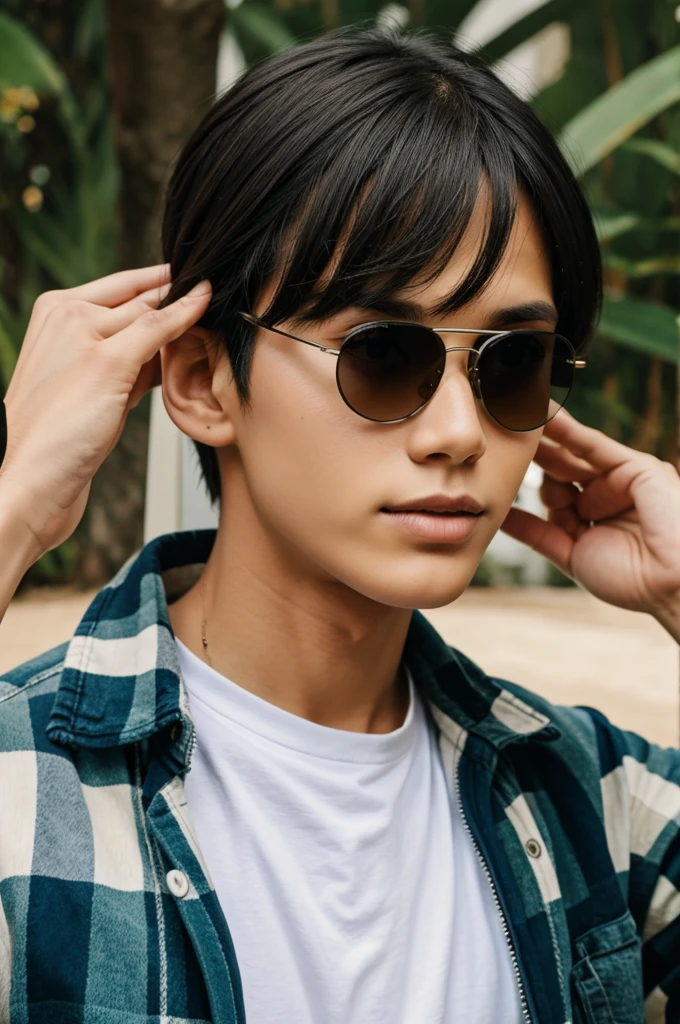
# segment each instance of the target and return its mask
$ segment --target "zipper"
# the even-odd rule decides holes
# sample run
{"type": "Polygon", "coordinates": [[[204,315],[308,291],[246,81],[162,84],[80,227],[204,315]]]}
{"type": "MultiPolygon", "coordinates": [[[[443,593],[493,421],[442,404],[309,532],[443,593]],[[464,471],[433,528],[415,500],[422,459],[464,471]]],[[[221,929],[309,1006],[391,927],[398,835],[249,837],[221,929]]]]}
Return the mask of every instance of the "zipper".
{"type": "Polygon", "coordinates": [[[187,767],[190,767],[196,742],[196,732],[195,727],[191,723],[192,732],[186,759],[187,767]]]}
{"type": "Polygon", "coordinates": [[[529,1008],[526,992],[521,974],[516,950],[506,917],[503,910],[495,883],[489,867],[469,824],[463,805],[460,793],[459,776],[460,752],[456,759],[454,775],[454,783],[457,800],[465,830],[471,841],[488,880],[496,907],[498,911],[512,963],[519,992],[523,1020],[528,1024],[533,1024],[529,1008]]]}

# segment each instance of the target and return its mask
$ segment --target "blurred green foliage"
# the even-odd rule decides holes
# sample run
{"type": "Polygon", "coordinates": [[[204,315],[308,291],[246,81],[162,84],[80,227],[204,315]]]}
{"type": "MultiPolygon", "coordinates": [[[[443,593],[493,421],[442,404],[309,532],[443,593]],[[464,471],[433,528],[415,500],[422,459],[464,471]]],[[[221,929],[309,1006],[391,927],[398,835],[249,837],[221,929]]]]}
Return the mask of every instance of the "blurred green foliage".
{"type": "MultiPolygon", "coordinates": [[[[588,367],[570,406],[576,416],[633,446],[672,460],[676,451],[678,338],[675,314],[680,304],[680,27],[675,19],[676,0],[549,0],[486,43],[481,53],[492,62],[511,56],[514,48],[556,23],[568,27],[571,51],[558,78],[531,100],[535,109],[559,139],[587,193],[601,238],[606,272],[606,298],[596,344],[591,347],[588,367]]],[[[36,295],[48,288],[69,287],[116,269],[116,205],[119,183],[114,145],[107,63],[104,0],[59,1],[47,19],[38,0],[5,0],[0,28],[0,378],[7,385],[36,295]]],[[[248,64],[338,25],[390,16],[403,26],[441,28],[453,35],[475,6],[474,0],[412,0],[406,5],[363,0],[244,0],[237,6],[229,5],[227,26],[248,64]]],[[[62,577],[69,564],[69,544],[47,555],[39,564],[47,577],[62,577]]]]}
{"type": "MultiPolygon", "coordinates": [[[[6,0],[0,16],[0,385],[7,387],[36,296],[47,289],[71,287],[116,270],[116,203],[119,185],[106,67],[105,11],[101,0],[66,5],[45,15],[39,3],[21,2],[11,14],[11,0],[6,0]]],[[[30,572],[34,582],[71,576],[78,549],[73,539],[43,555],[30,572]]]]}

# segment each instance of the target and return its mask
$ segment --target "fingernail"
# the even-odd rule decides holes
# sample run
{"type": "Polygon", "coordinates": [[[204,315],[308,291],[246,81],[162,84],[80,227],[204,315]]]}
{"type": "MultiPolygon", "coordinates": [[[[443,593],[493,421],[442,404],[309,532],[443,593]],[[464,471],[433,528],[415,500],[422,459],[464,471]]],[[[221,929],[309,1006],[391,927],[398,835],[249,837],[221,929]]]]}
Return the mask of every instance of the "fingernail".
{"type": "Polygon", "coordinates": [[[206,279],[196,284],[187,294],[187,296],[194,297],[204,296],[211,292],[212,288],[210,281],[206,279]]]}

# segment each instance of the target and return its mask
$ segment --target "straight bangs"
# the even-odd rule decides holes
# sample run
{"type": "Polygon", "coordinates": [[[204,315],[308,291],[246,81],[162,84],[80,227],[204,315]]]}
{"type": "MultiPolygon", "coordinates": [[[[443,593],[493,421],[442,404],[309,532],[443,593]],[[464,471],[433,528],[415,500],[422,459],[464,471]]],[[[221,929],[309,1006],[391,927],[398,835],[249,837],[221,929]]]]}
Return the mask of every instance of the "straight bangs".
{"type": "Polygon", "coordinates": [[[323,320],[350,306],[389,308],[390,297],[408,285],[424,284],[438,275],[452,258],[481,199],[484,213],[477,251],[466,276],[436,312],[449,314],[473,300],[486,287],[504,256],[522,189],[531,203],[546,245],[560,330],[579,350],[588,338],[598,314],[601,284],[599,250],[586,202],[558,146],[531,109],[482,64],[434,36],[348,28],[279,54],[252,68],[218,100],[189,141],[170,181],[163,224],[163,249],[171,264],[173,286],[168,303],[205,275],[213,282],[213,300],[200,324],[224,337],[234,362],[250,361],[242,352],[254,330],[237,317],[240,310],[253,312],[264,287],[274,285],[267,309],[259,312],[266,326],[323,320]]]}
{"type": "Polygon", "coordinates": [[[598,247],[587,205],[558,147],[534,113],[484,66],[454,51],[449,44],[418,33],[404,38],[345,30],[336,34],[334,59],[316,67],[315,47],[328,55],[329,39],[303,47],[309,89],[297,102],[296,119],[281,116],[273,132],[282,164],[270,184],[258,175],[259,203],[249,225],[248,237],[255,242],[244,255],[244,279],[250,283],[246,310],[251,311],[265,283],[274,282],[274,291],[261,319],[269,327],[286,321],[294,327],[326,319],[349,307],[389,309],[390,298],[404,288],[429,282],[443,270],[455,252],[480,202],[483,227],[468,273],[434,313],[448,315],[475,299],[489,282],[504,256],[516,213],[519,189],[529,198],[546,246],[559,320],[557,327],[581,352],[598,316],[601,284],[598,247]],[[343,48],[372,50],[370,61],[355,60],[351,76],[343,59],[343,48]],[[394,75],[395,48],[407,66],[394,75]],[[260,221],[269,216],[269,231],[260,221]]]}
{"type": "Polygon", "coordinates": [[[483,290],[501,261],[509,239],[517,204],[517,181],[510,147],[500,139],[495,147],[485,146],[482,132],[467,110],[454,119],[439,102],[431,106],[423,118],[422,97],[408,97],[391,130],[377,137],[376,127],[369,119],[353,128],[351,145],[336,150],[322,177],[310,185],[304,202],[294,212],[272,256],[277,271],[276,288],[261,318],[268,326],[286,321],[296,327],[330,318],[348,307],[389,310],[390,299],[402,289],[432,280],[442,272],[458,248],[479,203],[483,203],[483,231],[467,275],[436,312],[443,316],[467,304],[483,290]]]}

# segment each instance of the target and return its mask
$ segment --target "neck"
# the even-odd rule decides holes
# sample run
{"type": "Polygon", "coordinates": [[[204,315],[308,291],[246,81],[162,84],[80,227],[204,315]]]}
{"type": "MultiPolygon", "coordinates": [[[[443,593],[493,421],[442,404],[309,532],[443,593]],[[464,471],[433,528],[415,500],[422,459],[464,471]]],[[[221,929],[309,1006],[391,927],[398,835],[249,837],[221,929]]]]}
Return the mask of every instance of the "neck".
{"type": "Polygon", "coordinates": [[[408,708],[408,686],[401,660],[412,611],[378,604],[336,580],[318,573],[305,575],[261,535],[244,539],[226,531],[221,522],[209,560],[198,583],[168,608],[173,631],[186,647],[220,673],[247,690],[289,712],[328,727],[367,733],[388,733],[402,725],[408,708]]]}

